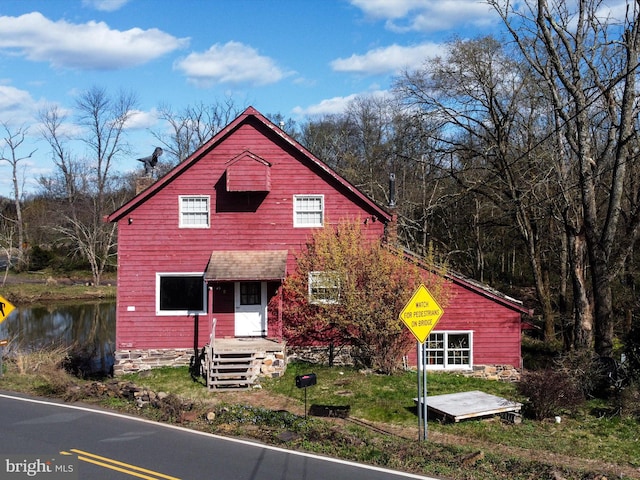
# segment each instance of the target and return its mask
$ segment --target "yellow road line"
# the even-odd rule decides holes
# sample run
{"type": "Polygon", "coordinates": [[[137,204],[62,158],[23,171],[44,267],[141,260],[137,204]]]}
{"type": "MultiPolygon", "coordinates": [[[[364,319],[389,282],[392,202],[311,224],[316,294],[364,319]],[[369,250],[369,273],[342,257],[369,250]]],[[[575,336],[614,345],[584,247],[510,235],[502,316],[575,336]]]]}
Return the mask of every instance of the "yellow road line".
{"type": "MultiPolygon", "coordinates": [[[[156,480],[160,479],[173,480],[180,480],[179,478],[167,475],[140,467],[91,453],[76,449],[70,449],[70,451],[78,455],[77,459],[106,468],[121,472],[147,480],[156,480]]],[[[61,454],[69,455],[69,452],[61,452],[61,454]]]]}

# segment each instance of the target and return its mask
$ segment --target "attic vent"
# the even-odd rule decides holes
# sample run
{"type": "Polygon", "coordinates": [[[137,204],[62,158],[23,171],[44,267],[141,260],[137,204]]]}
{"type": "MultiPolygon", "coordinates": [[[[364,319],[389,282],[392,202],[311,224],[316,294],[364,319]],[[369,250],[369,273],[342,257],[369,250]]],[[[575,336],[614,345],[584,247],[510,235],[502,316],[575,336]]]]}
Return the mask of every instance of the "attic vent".
{"type": "Polygon", "coordinates": [[[227,162],[226,175],[226,188],[228,192],[269,192],[271,187],[270,170],[271,164],[260,157],[248,151],[245,151],[227,162]]]}

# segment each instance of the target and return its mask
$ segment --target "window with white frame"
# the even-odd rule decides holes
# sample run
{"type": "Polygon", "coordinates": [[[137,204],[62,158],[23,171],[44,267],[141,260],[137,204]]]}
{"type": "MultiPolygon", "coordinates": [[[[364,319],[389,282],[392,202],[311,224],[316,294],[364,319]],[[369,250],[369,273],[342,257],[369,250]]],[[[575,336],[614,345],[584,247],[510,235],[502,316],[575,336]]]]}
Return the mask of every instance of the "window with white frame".
{"type": "Polygon", "coordinates": [[[181,315],[200,314],[206,312],[206,285],[202,273],[156,273],[156,313],[159,315],[181,315]]]}
{"type": "Polygon", "coordinates": [[[324,195],[294,195],[294,227],[322,227],[324,222],[324,195]]]}
{"type": "Polygon", "coordinates": [[[340,297],[340,279],[337,272],[327,271],[314,271],[308,273],[308,280],[309,302],[313,304],[335,304],[339,303],[340,297]]]}
{"type": "Polygon", "coordinates": [[[180,228],[208,228],[210,225],[210,210],[209,205],[210,201],[209,196],[179,196],[180,218],[180,228]]]}
{"type": "Polygon", "coordinates": [[[426,368],[459,369],[472,368],[472,350],[473,336],[471,331],[446,331],[444,332],[432,332],[426,340],[425,345],[425,358],[424,360],[426,368]]]}

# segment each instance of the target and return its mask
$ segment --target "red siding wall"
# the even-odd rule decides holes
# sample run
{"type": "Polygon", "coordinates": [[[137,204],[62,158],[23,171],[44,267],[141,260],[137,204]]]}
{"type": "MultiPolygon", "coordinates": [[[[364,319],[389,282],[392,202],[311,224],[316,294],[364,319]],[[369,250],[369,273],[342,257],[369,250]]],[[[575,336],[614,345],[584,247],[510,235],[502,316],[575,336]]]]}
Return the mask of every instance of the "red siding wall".
{"type": "MultiPolygon", "coordinates": [[[[521,367],[521,314],[493,300],[468,289],[461,285],[454,283],[451,287],[452,297],[441,318],[433,331],[473,331],[473,365],[510,365],[517,368],[521,367]]],[[[413,365],[417,363],[415,347],[409,353],[409,363],[413,365]]]]}
{"type": "MultiPolygon", "coordinates": [[[[204,273],[212,250],[258,250],[289,249],[288,270],[292,271],[295,265],[294,254],[314,230],[306,228],[293,228],[293,194],[323,194],[325,201],[325,223],[330,224],[345,218],[364,218],[372,215],[357,198],[338,190],[338,183],[328,175],[312,170],[312,165],[302,154],[285,143],[277,141],[279,137],[260,124],[244,123],[238,129],[149,198],[118,221],[118,291],[116,349],[143,348],[193,348],[197,328],[197,345],[208,343],[212,313],[200,316],[197,326],[194,317],[156,315],[156,272],[204,273]],[[271,190],[267,193],[224,193],[223,176],[227,162],[247,149],[270,163],[271,190]],[[211,214],[210,229],[179,229],[179,195],[210,195],[211,214]]],[[[210,295],[222,311],[214,315],[217,319],[217,335],[233,335],[233,313],[224,310],[226,301],[212,291],[210,295]]],[[[381,237],[384,229],[384,222],[368,222],[365,228],[372,238],[381,237]]]]}
{"type": "Polygon", "coordinates": [[[228,191],[245,192],[265,192],[269,191],[271,187],[270,168],[269,166],[254,159],[248,156],[245,156],[238,159],[228,166],[226,170],[226,186],[228,191]]]}

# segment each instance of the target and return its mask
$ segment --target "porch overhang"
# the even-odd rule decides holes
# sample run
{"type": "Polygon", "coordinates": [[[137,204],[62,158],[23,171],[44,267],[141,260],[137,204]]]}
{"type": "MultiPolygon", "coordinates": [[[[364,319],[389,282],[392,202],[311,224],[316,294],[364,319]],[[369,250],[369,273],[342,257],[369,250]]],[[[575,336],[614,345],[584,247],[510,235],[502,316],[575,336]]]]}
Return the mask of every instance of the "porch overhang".
{"type": "Polygon", "coordinates": [[[255,281],[282,280],[286,277],[287,250],[263,250],[255,251],[251,250],[237,251],[212,251],[212,253],[204,277],[206,282],[239,281],[255,281]]]}

